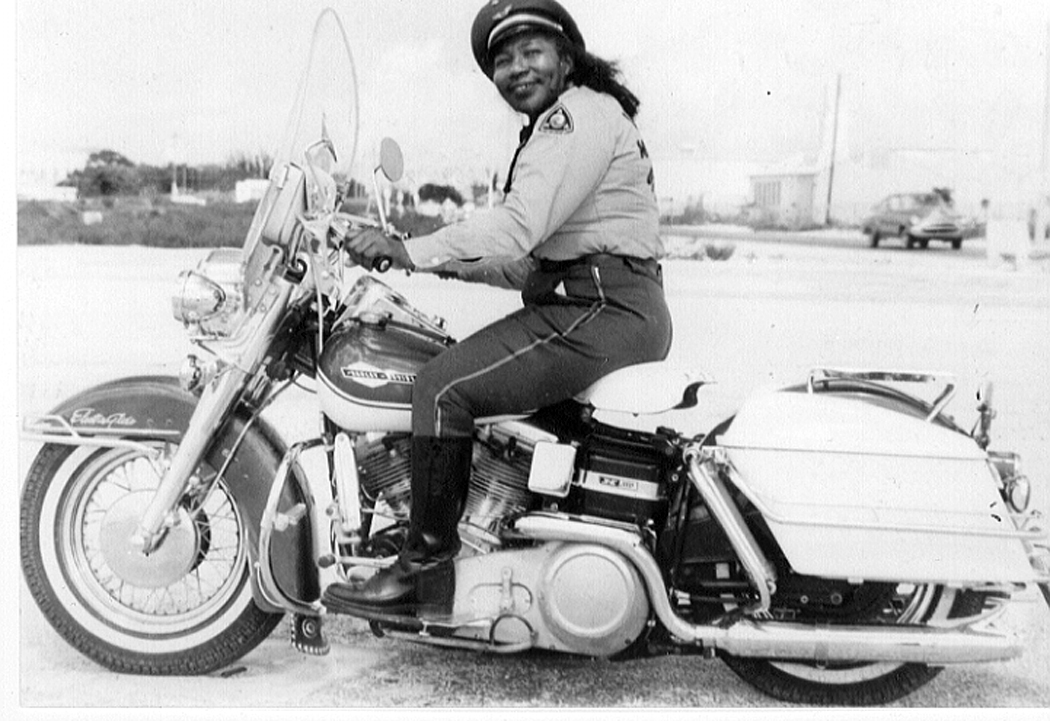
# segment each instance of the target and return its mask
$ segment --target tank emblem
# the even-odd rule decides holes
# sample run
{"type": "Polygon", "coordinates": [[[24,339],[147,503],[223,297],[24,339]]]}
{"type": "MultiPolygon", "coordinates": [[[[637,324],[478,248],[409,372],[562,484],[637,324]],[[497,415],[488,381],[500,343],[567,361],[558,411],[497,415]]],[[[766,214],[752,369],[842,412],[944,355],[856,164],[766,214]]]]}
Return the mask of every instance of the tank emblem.
{"type": "Polygon", "coordinates": [[[389,384],[414,385],[417,375],[380,369],[366,364],[356,363],[341,368],[341,373],[343,377],[370,388],[377,388],[389,384]]]}

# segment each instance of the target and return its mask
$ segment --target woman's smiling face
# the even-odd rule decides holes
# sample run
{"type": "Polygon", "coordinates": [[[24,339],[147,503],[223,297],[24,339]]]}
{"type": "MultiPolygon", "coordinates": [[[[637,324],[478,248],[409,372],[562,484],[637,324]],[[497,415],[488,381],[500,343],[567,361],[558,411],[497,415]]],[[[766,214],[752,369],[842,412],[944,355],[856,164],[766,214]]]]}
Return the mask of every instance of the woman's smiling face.
{"type": "Polygon", "coordinates": [[[501,95],[515,111],[528,115],[533,121],[542,113],[551,107],[568,85],[568,78],[573,66],[571,58],[561,56],[553,40],[541,33],[527,33],[510,38],[499,46],[493,56],[493,81],[501,95]]]}

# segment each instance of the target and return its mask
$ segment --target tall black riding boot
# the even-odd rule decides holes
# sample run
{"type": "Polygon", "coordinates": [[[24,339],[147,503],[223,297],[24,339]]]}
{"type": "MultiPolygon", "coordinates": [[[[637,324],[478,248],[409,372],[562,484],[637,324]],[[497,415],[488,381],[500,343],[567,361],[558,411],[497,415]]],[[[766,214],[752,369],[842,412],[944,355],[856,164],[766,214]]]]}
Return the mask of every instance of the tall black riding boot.
{"type": "Polygon", "coordinates": [[[412,501],[409,531],[403,548],[395,565],[380,571],[361,586],[335,584],[328,589],[328,595],[338,604],[368,607],[382,612],[403,614],[423,610],[434,613],[446,613],[450,610],[454,592],[454,558],[460,547],[457,525],[463,511],[470,477],[473,443],[472,438],[447,438],[419,437],[412,441],[412,501]]]}

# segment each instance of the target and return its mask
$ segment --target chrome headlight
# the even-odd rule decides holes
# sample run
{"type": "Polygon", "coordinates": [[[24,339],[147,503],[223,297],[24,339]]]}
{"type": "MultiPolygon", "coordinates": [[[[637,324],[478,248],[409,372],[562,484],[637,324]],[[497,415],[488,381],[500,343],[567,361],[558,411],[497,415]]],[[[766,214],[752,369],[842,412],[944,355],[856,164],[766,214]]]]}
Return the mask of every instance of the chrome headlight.
{"type": "Polygon", "coordinates": [[[196,335],[212,338],[226,338],[238,327],[244,316],[243,279],[242,254],[240,250],[222,249],[211,252],[195,269],[179,274],[178,287],[172,299],[173,316],[196,335]]]}
{"type": "Polygon", "coordinates": [[[1018,476],[1011,479],[1007,484],[1004,490],[1004,495],[1009,506],[1017,513],[1025,513],[1028,509],[1031,498],[1031,485],[1029,480],[1024,476],[1018,476]]]}
{"type": "Polygon", "coordinates": [[[1028,478],[1022,474],[1019,454],[1004,452],[989,452],[989,458],[995,468],[1001,483],[1000,493],[1007,505],[1016,513],[1025,513],[1028,509],[1031,498],[1031,484],[1028,478]]]}

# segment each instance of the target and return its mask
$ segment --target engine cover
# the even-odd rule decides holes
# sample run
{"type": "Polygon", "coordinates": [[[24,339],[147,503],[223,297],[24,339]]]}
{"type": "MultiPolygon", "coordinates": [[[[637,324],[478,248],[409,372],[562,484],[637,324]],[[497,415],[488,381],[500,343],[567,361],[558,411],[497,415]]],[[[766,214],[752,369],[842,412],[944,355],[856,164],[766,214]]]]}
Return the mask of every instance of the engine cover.
{"type": "Polygon", "coordinates": [[[624,650],[644,631],[649,614],[649,606],[644,584],[629,560],[601,545],[551,542],[533,548],[504,551],[460,559],[456,563],[456,595],[453,613],[454,618],[473,621],[457,631],[458,636],[488,641],[517,644],[531,640],[536,647],[582,655],[605,657],[624,650]],[[487,622],[496,619],[491,629],[487,622]]]}

